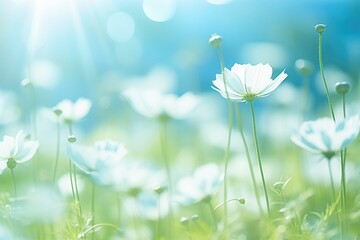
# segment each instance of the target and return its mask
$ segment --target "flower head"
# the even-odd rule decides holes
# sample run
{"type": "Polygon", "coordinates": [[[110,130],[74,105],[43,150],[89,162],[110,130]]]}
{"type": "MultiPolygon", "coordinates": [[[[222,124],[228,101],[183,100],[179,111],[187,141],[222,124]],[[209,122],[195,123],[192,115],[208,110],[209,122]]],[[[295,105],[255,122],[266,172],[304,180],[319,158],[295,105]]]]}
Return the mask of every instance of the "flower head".
{"type": "Polygon", "coordinates": [[[346,147],[354,141],[358,135],[360,130],[360,120],[359,115],[342,120],[341,122],[335,123],[332,119],[328,118],[322,118],[315,121],[308,121],[303,123],[300,128],[298,132],[291,137],[292,141],[299,146],[305,149],[316,153],[320,153],[329,160],[334,156],[336,152],[346,147]]]}
{"type": "Polygon", "coordinates": [[[222,37],[219,35],[215,33],[216,34],[212,34],[209,40],[210,45],[214,46],[215,47],[220,47],[222,43],[222,37]]]}
{"type": "Polygon", "coordinates": [[[26,135],[21,129],[15,137],[5,135],[0,143],[0,161],[7,161],[7,166],[12,169],[19,163],[25,162],[31,159],[35,154],[40,144],[36,141],[28,140],[26,135]]]}
{"type": "Polygon", "coordinates": [[[284,71],[280,74],[273,80],[271,79],[272,73],[272,67],[268,64],[261,64],[253,65],[247,64],[243,65],[239,64],[234,64],[231,70],[225,68],[224,71],[225,80],[222,74],[216,74],[216,80],[213,81],[214,86],[213,89],[217,91],[225,98],[229,97],[230,100],[239,102],[252,101],[256,99],[256,98],[265,97],[272,93],[281,83],[287,76],[287,75],[284,71]]]}
{"type": "MultiPolygon", "coordinates": [[[[85,117],[88,113],[90,109],[91,105],[91,101],[87,99],[83,98],[80,98],[74,102],[70,101],[71,100],[66,99],[57,104],[53,109],[56,109],[56,111],[61,114],[59,115],[63,121],[67,124],[71,124],[85,117]]],[[[56,112],[53,113],[56,114],[56,112]]]]}
{"type": "Polygon", "coordinates": [[[211,163],[203,165],[197,168],[192,176],[186,176],[180,179],[177,185],[179,193],[180,191],[179,202],[185,204],[192,204],[198,202],[209,200],[213,196],[220,186],[222,179],[219,168],[216,164],[211,163]]]}
{"type": "Polygon", "coordinates": [[[150,90],[128,89],[124,94],[130,101],[135,110],[141,114],[145,116],[153,118],[158,117],[170,117],[178,119],[186,118],[194,109],[197,105],[198,101],[196,96],[189,92],[179,97],[172,94],[165,94],[155,90],[150,90]]]}

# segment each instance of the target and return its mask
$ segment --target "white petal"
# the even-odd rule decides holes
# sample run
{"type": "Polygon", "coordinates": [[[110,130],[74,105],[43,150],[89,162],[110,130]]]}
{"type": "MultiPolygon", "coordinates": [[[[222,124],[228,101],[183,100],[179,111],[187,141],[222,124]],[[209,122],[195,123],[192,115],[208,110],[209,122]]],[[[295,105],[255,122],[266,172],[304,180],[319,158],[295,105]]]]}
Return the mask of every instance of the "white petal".
{"type": "Polygon", "coordinates": [[[15,160],[19,163],[27,161],[31,159],[35,154],[39,146],[39,143],[36,141],[25,141],[21,149],[19,147],[19,150],[15,157],[15,160]]]}
{"type": "Polygon", "coordinates": [[[81,119],[85,117],[88,113],[90,109],[92,104],[90,100],[88,99],[82,98],[80,98],[74,103],[73,108],[73,115],[72,117],[74,121],[80,120],[81,119]]]}
{"type": "Polygon", "coordinates": [[[269,85],[264,89],[262,90],[260,94],[266,96],[276,89],[288,75],[284,72],[285,70],[275,78],[270,85],[269,85]]]}

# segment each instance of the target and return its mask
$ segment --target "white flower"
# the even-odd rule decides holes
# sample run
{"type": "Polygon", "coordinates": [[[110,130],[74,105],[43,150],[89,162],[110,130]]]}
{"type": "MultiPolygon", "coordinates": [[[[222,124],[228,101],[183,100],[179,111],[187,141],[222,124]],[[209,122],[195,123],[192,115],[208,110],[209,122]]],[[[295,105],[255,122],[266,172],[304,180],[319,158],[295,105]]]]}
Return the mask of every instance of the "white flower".
{"type": "Polygon", "coordinates": [[[35,154],[40,144],[36,141],[27,140],[25,133],[21,129],[15,137],[5,135],[0,143],[0,161],[7,161],[7,166],[10,168],[14,168],[17,163],[22,163],[27,161],[31,159],[35,154]]]}
{"type": "Polygon", "coordinates": [[[227,92],[230,100],[242,102],[255,100],[256,98],[265,97],[272,93],[281,83],[287,76],[287,75],[284,71],[280,74],[273,80],[271,79],[272,75],[272,67],[268,64],[258,64],[254,66],[249,64],[234,64],[231,70],[225,68],[224,71],[226,90],[224,85],[223,74],[216,74],[216,80],[213,81],[214,86],[213,89],[217,91],[225,98],[227,98],[227,92]]]}
{"type": "Polygon", "coordinates": [[[164,185],[163,183],[165,178],[164,172],[158,169],[157,165],[154,165],[133,159],[127,159],[127,161],[123,161],[115,166],[107,173],[112,182],[111,184],[117,191],[129,194],[129,195],[136,196],[140,193],[145,190],[153,190],[158,187],[164,185]]]}
{"type": "Polygon", "coordinates": [[[197,97],[193,94],[189,92],[179,97],[172,94],[165,94],[155,90],[135,89],[130,89],[124,92],[124,94],[130,101],[134,109],[141,114],[147,117],[151,117],[152,118],[164,116],[180,119],[185,118],[192,113],[196,106],[198,102],[197,97]]]}
{"type": "Polygon", "coordinates": [[[70,144],[68,147],[68,153],[71,159],[76,166],[86,174],[90,176],[96,183],[105,184],[109,183],[108,176],[107,172],[124,157],[127,153],[127,151],[123,145],[113,141],[109,140],[95,142],[95,146],[90,147],[74,144],[70,144]]]}
{"type": "Polygon", "coordinates": [[[303,148],[310,151],[323,154],[325,157],[329,159],[334,156],[336,152],[346,147],[354,141],[357,137],[359,133],[360,129],[360,120],[359,115],[356,115],[336,123],[332,119],[328,118],[322,118],[315,121],[308,121],[303,123],[300,128],[298,132],[291,137],[291,139],[294,143],[303,148]]]}
{"type": "Polygon", "coordinates": [[[197,168],[192,176],[188,176],[181,178],[178,182],[177,186],[178,190],[181,195],[177,198],[179,202],[185,204],[192,204],[197,202],[209,200],[213,196],[220,186],[222,181],[222,177],[219,169],[217,165],[213,163],[209,163],[204,165],[197,168]]]}
{"type": "Polygon", "coordinates": [[[83,98],[80,98],[74,102],[70,101],[71,100],[66,99],[57,104],[53,109],[57,109],[61,111],[60,117],[65,123],[70,124],[74,122],[78,121],[85,117],[88,113],[91,107],[91,101],[87,99],[83,98]]]}

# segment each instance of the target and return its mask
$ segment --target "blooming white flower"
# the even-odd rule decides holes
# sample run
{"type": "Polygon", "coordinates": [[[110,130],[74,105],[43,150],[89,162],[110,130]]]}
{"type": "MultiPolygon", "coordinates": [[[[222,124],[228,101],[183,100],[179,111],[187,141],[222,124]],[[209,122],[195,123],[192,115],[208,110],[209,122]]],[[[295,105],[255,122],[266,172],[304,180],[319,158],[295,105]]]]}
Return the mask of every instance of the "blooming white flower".
{"type": "Polygon", "coordinates": [[[357,137],[359,133],[360,129],[360,119],[359,115],[356,115],[336,123],[330,118],[322,118],[315,121],[308,121],[303,123],[300,128],[298,132],[292,135],[291,139],[294,143],[303,148],[310,151],[323,154],[326,158],[330,159],[334,156],[336,152],[346,147],[354,141],[357,137]]]}
{"type": "Polygon", "coordinates": [[[178,181],[177,187],[180,194],[178,201],[183,204],[192,204],[198,202],[209,200],[213,196],[220,186],[222,181],[222,177],[219,169],[217,165],[213,163],[208,163],[197,168],[192,176],[186,176],[182,178],[178,181]]]}
{"type": "Polygon", "coordinates": [[[272,75],[272,67],[268,64],[259,64],[255,65],[245,64],[234,64],[230,70],[226,68],[224,70],[225,82],[226,86],[224,85],[223,74],[216,74],[216,80],[213,81],[214,86],[213,89],[217,91],[226,99],[228,94],[230,100],[239,102],[252,101],[256,99],[256,98],[265,97],[272,93],[281,83],[287,76],[287,75],[284,71],[277,76],[274,80],[271,79],[272,75]]]}
{"type": "Polygon", "coordinates": [[[16,137],[13,137],[5,135],[0,143],[0,161],[7,161],[7,166],[12,169],[16,167],[17,163],[22,163],[27,161],[31,159],[35,154],[39,146],[39,144],[37,141],[27,140],[26,134],[21,130],[16,134],[16,137]]]}
{"type": "Polygon", "coordinates": [[[109,140],[95,142],[95,146],[86,146],[75,144],[68,144],[68,154],[73,163],[82,171],[86,174],[90,176],[91,179],[100,184],[108,184],[109,181],[107,172],[124,157],[127,153],[127,151],[123,145],[119,143],[109,140]]]}
{"type": "Polygon", "coordinates": [[[166,116],[178,119],[186,118],[195,108],[198,102],[198,100],[196,96],[190,92],[186,93],[182,96],[178,97],[172,94],[164,94],[159,91],[150,89],[130,89],[124,92],[124,94],[130,101],[134,109],[141,114],[147,117],[152,117],[150,118],[166,116]]]}
{"type": "Polygon", "coordinates": [[[64,122],[68,124],[72,124],[74,122],[78,121],[86,116],[90,110],[91,106],[91,101],[87,99],[83,98],[78,98],[75,102],[69,101],[71,100],[66,99],[58,103],[53,109],[56,109],[61,111],[60,117],[64,122]]]}

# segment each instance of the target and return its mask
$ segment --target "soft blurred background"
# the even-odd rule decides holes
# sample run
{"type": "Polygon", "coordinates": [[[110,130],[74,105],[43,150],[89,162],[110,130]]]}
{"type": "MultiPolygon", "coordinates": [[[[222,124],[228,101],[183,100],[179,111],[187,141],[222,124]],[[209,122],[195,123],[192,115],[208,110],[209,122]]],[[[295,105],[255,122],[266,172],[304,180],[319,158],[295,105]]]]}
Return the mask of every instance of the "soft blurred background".
{"type": "Polygon", "coordinates": [[[338,80],[357,81],[359,77],[360,45],[360,2],[355,0],[279,1],[213,0],[136,0],[132,1],[118,0],[5,0],[0,2],[0,79],[1,89],[19,93],[21,80],[29,77],[29,65],[31,70],[31,79],[37,86],[39,102],[45,105],[53,105],[65,98],[73,99],[82,96],[90,98],[103,107],[108,107],[106,97],[146,78],[156,87],[167,87],[179,94],[186,91],[203,92],[211,91],[211,82],[220,69],[216,52],[207,42],[212,33],[217,33],[223,36],[224,41],[223,48],[226,66],[230,67],[235,63],[250,63],[267,62],[273,66],[276,74],[285,68],[289,75],[287,82],[297,86],[301,84],[301,78],[295,71],[294,64],[297,59],[302,58],[310,60],[315,66],[315,76],[317,71],[317,35],[313,27],[320,22],[327,25],[324,37],[324,64],[338,80]]]}
{"type": "MultiPolygon", "coordinates": [[[[227,103],[218,93],[211,89],[212,81],[221,70],[216,49],[209,45],[208,41],[212,33],[220,34],[223,38],[222,48],[226,67],[230,68],[235,63],[246,64],[269,63],[273,68],[275,77],[284,69],[289,75],[271,97],[255,101],[256,114],[261,138],[260,145],[264,158],[264,169],[270,185],[280,179],[292,178],[291,189],[296,196],[309,184],[322,195],[314,197],[308,211],[323,210],[324,195],[328,200],[330,195],[326,161],[321,161],[320,156],[305,154],[289,140],[291,133],[303,120],[330,116],[318,65],[318,35],[313,27],[320,23],[326,24],[326,30],[323,35],[323,52],[325,72],[337,114],[341,116],[341,97],[334,91],[335,82],[346,81],[351,83],[352,89],[347,97],[349,113],[359,113],[360,19],[360,0],[303,0],[299,1],[283,0],[129,0],[1,0],[0,5],[0,138],[6,134],[14,135],[20,128],[34,134],[33,108],[37,109],[37,137],[40,143],[39,155],[43,165],[52,168],[56,147],[56,124],[43,114],[43,108],[51,108],[64,99],[77,100],[80,96],[92,100],[91,111],[87,117],[73,127],[79,142],[92,144],[96,140],[110,138],[124,143],[130,157],[162,164],[161,159],[158,122],[140,115],[133,110],[123,94],[126,89],[157,89],[162,92],[180,95],[190,91],[199,97],[196,112],[184,121],[175,120],[169,123],[167,147],[174,171],[174,182],[203,163],[213,162],[222,167],[227,135],[227,103]],[[306,59],[312,67],[310,75],[305,76],[298,72],[295,63],[299,59],[306,59]],[[36,105],[33,104],[33,93],[20,85],[24,79],[29,79],[34,85],[36,105]]],[[[247,209],[255,204],[253,197],[242,143],[238,134],[234,131],[230,158],[230,177],[233,183],[228,197],[243,197],[247,199],[247,209]]],[[[356,146],[349,149],[349,189],[358,187],[359,169],[356,159],[356,146]]],[[[59,176],[67,172],[67,167],[65,147],[68,129],[62,125],[59,176]]],[[[251,152],[254,152],[252,140],[248,104],[242,104],[243,118],[251,152]]],[[[25,186],[28,173],[26,167],[19,167],[20,187],[25,186]]],[[[11,193],[10,172],[4,170],[7,180],[1,187],[11,193]]],[[[339,185],[339,161],[333,161],[335,181],[339,185]]],[[[40,179],[51,179],[45,167],[40,174],[40,179]]]]}

